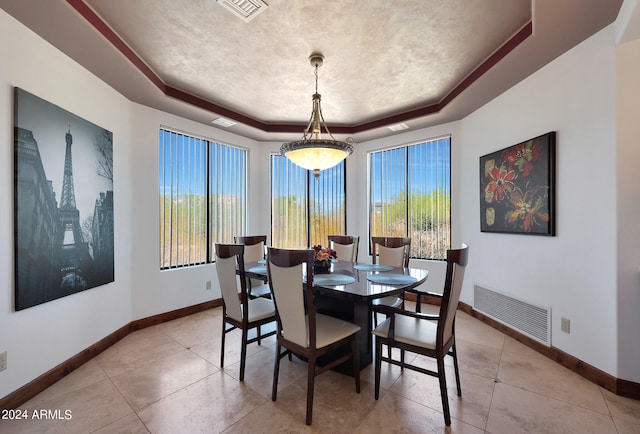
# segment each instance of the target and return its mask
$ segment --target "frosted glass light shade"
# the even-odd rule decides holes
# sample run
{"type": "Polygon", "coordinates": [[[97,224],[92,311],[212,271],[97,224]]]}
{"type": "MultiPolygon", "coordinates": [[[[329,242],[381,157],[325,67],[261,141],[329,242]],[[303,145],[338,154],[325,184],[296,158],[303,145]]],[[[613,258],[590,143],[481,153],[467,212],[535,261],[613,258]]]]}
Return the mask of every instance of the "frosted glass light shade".
{"type": "Polygon", "coordinates": [[[348,138],[346,142],[335,140],[325,124],[320,105],[321,96],[318,92],[318,68],[323,64],[324,56],[319,53],[313,53],[309,58],[311,65],[315,68],[316,84],[316,92],[312,95],[313,106],[309,123],[303,134],[303,139],[282,144],[280,150],[281,154],[297,165],[308,170],[313,170],[315,177],[319,176],[320,171],[335,166],[353,152],[352,140],[348,138]],[[321,139],[321,132],[323,128],[332,139],[321,139]]]}
{"type": "Polygon", "coordinates": [[[335,166],[348,156],[353,152],[353,147],[350,143],[333,140],[310,139],[286,143],[281,146],[281,153],[289,159],[295,164],[305,169],[314,171],[314,174],[318,175],[319,171],[335,166]]]}

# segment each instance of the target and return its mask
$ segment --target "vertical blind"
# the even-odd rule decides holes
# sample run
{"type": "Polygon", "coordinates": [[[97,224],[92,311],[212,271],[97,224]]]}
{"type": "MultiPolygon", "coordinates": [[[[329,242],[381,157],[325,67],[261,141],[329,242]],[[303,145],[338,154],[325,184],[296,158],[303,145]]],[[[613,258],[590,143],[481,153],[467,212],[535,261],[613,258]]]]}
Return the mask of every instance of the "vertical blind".
{"type": "Polygon", "coordinates": [[[411,236],[411,257],[423,259],[446,259],[446,250],[450,248],[450,136],[419,143],[369,153],[369,184],[370,194],[369,214],[370,236],[411,236]]]}
{"type": "Polygon", "coordinates": [[[160,129],[159,143],[160,231],[160,268],[164,269],[202,264],[212,261],[213,246],[215,242],[232,242],[235,235],[244,233],[246,214],[246,151],[166,129],[160,129]]]}
{"type": "Polygon", "coordinates": [[[310,209],[309,215],[310,233],[310,245],[320,245],[327,246],[328,240],[327,239],[328,235],[337,235],[346,234],[346,223],[345,162],[344,160],[339,164],[331,168],[321,171],[319,177],[314,177],[311,171],[308,172],[310,187],[310,197],[309,201],[310,209]]]}
{"type": "Polygon", "coordinates": [[[208,192],[209,202],[209,211],[210,251],[213,251],[214,243],[234,243],[234,235],[245,235],[247,178],[246,163],[246,151],[221,144],[209,142],[209,188],[208,192]]]}
{"type": "Polygon", "coordinates": [[[336,166],[322,171],[318,177],[314,177],[313,173],[296,165],[282,155],[271,155],[271,211],[272,245],[281,248],[303,248],[318,244],[327,246],[327,235],[344,234],[346,229],[345,170],[344,160],[336,166]]]}

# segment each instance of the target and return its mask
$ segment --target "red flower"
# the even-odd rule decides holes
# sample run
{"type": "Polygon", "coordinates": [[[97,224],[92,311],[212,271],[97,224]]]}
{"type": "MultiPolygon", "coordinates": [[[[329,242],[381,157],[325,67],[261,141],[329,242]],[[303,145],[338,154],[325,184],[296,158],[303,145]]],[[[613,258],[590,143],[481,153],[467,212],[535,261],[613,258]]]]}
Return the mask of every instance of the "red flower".
{"type": "Polygon", "coordinates": [[[516,145],[513,149],[508,152],[505,158],[509,164],[518,167],[519,171],[522,172],[525,177],[529,176],[534,167],[533,162],[540,158],[542,154],[542,152],[539,140],[535,141],[532,140],[516,145]]]}
{"type": "Polygon", "coordinates": [[[487,172],[487,178],[489,178],[489,182],[485,188],[485,200],[490,203],[498,201],[499,202],[503,200],[506,195],[510,194],[516,187],[513,181],[517,176],[516,172],[510,168],[507,170],[502,166],[500,167],[494,166],[487,172]]]}

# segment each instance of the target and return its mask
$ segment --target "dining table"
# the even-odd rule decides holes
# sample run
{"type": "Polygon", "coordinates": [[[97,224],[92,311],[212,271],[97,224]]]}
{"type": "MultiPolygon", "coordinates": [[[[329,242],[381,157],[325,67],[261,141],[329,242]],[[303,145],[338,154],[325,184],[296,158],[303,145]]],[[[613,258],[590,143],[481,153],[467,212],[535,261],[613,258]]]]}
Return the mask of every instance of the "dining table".
{"type": "MultiPolygon", "coordinates": [[[[391,296],[401,296],[405,290],[414,288],[424,283],[428,276],[428,270],[402,267],[395,267],[378,264],[356,263],[348,261],[332,261],[330,268],[325,271],[314,271],[313,282],[315,308],[317,312],[339,318],[357,324],[361,328],[357,335],[360,369],[373,362],[372,321],[372,305],[376,299],[391,296]]],[[[254,263],[245,263],[245,273],[250,277],[266,279],[267,275],[266,261],[262,260],[254,263]]],[[[335,370],[348,374],[352,373],[352,362],[348,361],[335,370]]],[[[317,362],[322,365],[322,359],[317,362]]],[[[333,357],[339,357],[339,353],[333,357]]]]}

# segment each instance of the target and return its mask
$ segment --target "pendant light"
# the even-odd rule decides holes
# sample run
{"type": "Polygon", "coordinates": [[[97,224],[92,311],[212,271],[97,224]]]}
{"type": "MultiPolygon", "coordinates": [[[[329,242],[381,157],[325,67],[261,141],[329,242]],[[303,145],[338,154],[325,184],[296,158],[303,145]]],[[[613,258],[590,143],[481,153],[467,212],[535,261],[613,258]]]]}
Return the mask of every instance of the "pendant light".
{"type": "Polygon", "coordinates": [[[284,143],[280,149],[281,154],[300,167],[314,172],[314,176],[318,177],[320,171],[334,166],[343,160],[353,152],[353,141],[350,137],[345,141],[339,141],[335,139],[327,127],[322,114],[321,105],[321,96],[318,92],[318,68],[323,64],[324,56],[318,53],[314,53],[308,58],[315,71],[315,92],[312,97],[313,105],[310,120],[301,140],[284,143]],[[322,138],[322,129],[330,138],[322,138]]]}

